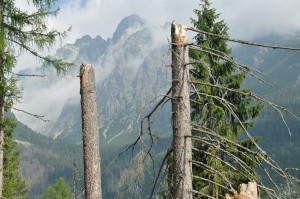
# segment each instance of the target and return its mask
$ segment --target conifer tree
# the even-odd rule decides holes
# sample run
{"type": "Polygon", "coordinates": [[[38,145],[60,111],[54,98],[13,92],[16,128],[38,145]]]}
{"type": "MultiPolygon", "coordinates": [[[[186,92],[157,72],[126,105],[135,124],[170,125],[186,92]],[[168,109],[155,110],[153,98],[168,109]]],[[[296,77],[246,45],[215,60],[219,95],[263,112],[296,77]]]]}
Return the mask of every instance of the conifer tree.
{"type": "Polygon", "coordinates": [[[3,188],[3,197],[6,198],[29,198],[28,191],[29,193],[29,188],[26,183],[24,179],[20,174],[20,167],[19,152],[15,149],[16,143],[13,139],[13,134],[16,124],[16,122],[12,119],[6,117],[4,120],[4,123],[6,127],[5,131],[4,140],[5,145],[4,148],[4,164],[3,183],[4,187],[3,188]]]}
{"type": "Polygon", "coordinates": [[[59,178],[53,186],[48,187],[47,191],[41,196],[41,199],[71,199],[73,198],[70,187],[64,180],[63,178],[59,178]]]}
{"type": "Polygon", "coordinates": [[[54,9],[52,8],[56,0],[29,0],[27,1],[30,5],[35,7],[36,11],[32,13],[28,13],[27,11],[23,11],[16,5],[14,0],[0,0],[0,198],[2,197],[3,179],[3,158],[4,134],[5,125],[4,122],[4,112],[9,110],[13,104],[20,96],[16,84],[16,79],[12,74],[12,70],[15,65],[16,61],[15,53],[19,51],[26,51],[30,53],[34,56],[44,61],[44,66],[53,66],[60,72],[64,72],[71,64],[61,59],[56,59],[46,56],[41,55],[39,52],[43,50],[51,47],[55,44],[56,40],[66,36],[66,32],[60,32],[54,29],[49,29],[47,25],[47,18],[51,16],[57,16],[59,9],[54,9]]]}
{"type": "MultiPolygon", "coordinates": [[[[234,111],[239,119],[244,125],[247,130],[253,125],[252,119],[257,116],[262,107],[262,104],[255,104],[250,97],[244,96],[235,92],[227,92],[222,87],[244,91],[249,91],[249,89],[240,88],[245,78],[245,73],[237,70],[229,61],[225,60],[213,53],[208,53],[209,49],[221,52],[226,55],[230,56],[231,50],[228,46],[225,40],[215,37],[210,37],[199,33],[194,38],[196,43],[202,51],[190,49],[190,54],[191,62],[196,63],[192,65],[191,74],[191,81],[200,83],[195,85],[196,92],[191,96],[192,120],[194,126],[204,129],[208,129],[230,140],[235,141],[248,148],[253,148],[254,144],[248,140],[244,140],[238,139],[243,131],[242,126],[232,113],[219,99],[223,99],[229,103],[234,105],[234,111]]],[[[232,183],[237,186],[241,183],[251,180],[257,180],[258,176],[255,171],[254,164],[251,160],[237,151],[240,150],[236,146],[224,143],[219,143],[211,141],[212,138],[202,132],[195,131],[192,135],[203,137],[203,142],[194,141],[193,159],[206,165],[207,166],[193,166],[193,174],[199,177],[193,181],[193,189],[210,196],[217,198],[224,196],[227,191],[216,184],[227,185],[223,177],[226,177],[232,183]],[[232,160],[224,150],[229,152],[244,161],[252,168],[250,173],[243,171],[236,162],[232,160]],[[236,171],[225,162],[241,170],[236,171]]],[[[195,28],[201,30],[211,33],[228,36],[228,28],[226,24],[223,20],[218,20],[219,16],[215,9],[211,8],[209,0],[201,0],[201,10],[194,10],[197,18],[191,20],[195,28]]],[[[203,195],[198,198],[207,198],[203,195]]]]}

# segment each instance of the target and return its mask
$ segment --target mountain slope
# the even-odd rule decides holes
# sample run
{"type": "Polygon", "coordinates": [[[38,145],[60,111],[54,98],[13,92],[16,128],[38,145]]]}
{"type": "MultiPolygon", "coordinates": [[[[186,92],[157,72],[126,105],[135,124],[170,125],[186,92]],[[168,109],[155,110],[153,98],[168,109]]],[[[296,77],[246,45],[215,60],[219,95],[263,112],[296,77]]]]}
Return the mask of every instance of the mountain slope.
{"type": "Polygon", "coordinates": [[[22,123],[18,122],[17,125],[14,136],[15,139],[18,144],[18,150],[20,150],[20,155],[21,173],[25,178],[30,187],[30,192],[31,198],[38,198],[38,196],[45,192],[49,185],[51,185],[60,177],[64,177],[71,185],[72,173],[72,165],[74,160],[76,160],[78,164],[80,171],[81,177],[82,179],[82,147],[71,144],[61,141],[52,139],[46,136],[36,133],[22,123]]]}
{"type": "MultiPolygon", "coordinates": [[[[248,47],[242,46],[235,51],[235,54],[239,62],[240,62],[253,67],[258,70],[264,75],[263,79],[267,81],[273,88],[263,84],[252,78],[247,79],[245,86],[253,88],[254,92],[255,92],[269,100],[280,105],[290,109],[299,116],[300,114],[300,56],[298,52],[260,48],[256,47],[248,47]]],[[[291,129],[292,133],[291,137],[289,136],[288,131],[281,119],[279,114],[266,107],[261,116],[257,121],[254,129],[258,128],[257,131],[262,133],[267,140],[276,137],[278,142],[293,140],[300,140],[300,122],[296,122],[292,117],[287,117],[288,115],[284,114],[291,129]]],[[[271,35],[266,38],[262,38],[258,41],[275,45],[290,46],[295,47],[300,46],[300,32],[289,35],[271,35]]]]}
{"type": "MultiPolygon", "coordinates": [[[[97,101],[101,124],[101,139],[104,143],[108,143],[120,136],[129,142],[132,138],[121,136],[128,133],[137,132],[138,126],[138,119],[142,116],[140,111],[146,111],[150,108],[143,110],[143,107],[150,103],[158,95],[164,94],[170,85],[170,70],[162,65],[170,61],[167,48],[167,41],[162,41],[155,36],[156,31],[167,32],[166,27],[158,27],[152,28],[145,25],[144,21],[134,14],[123,19],[118,26],[111,40],[109,38],[105,43],[99,44],[99,48],[104,50],[97,54],[97,59],[90,59],[88,63],[92,63],[96,69],[97,91],[97,101]],[[93,60],[98,61],[93,63],[93,60]]],[[[64,106],[59,117],[47,134],[52,137],[60,139],[74,140],[75,142],[81,140],[81,118],[78,97],[64,102],[64,106]]],[[[90,37],[86,36],[76,41],[74,45],[68,45],[66,51],[73,46],[79,46],[77,57],[81,57],[82,53],[84,58],[89,54],[82,45],[90,47],[89,51],[97,52],[97,46],[91,47],[90,43],[95,42],[90,37]]],[[[63,48],[59,50],[59,54],[66,54],[63,48]]],[[[170,108],[163,112],[165,113],[169,112],[170,108]]],[[[137,134],[129,136],[134,138],[137,134]]],[[[75,62],[79,63],[76,57],[75,62]]],[[[168,119],[164,121],[170,123],[168,119]]]]}
{"type": "MultiPolygon", "coordinates": [[[[272,88],[259,82],[253,78],[248,78],[245,84],[246,87],[251,87],[257,93],[268,100],[293,111],[299,118],[300,114],[300,56],[299,52],[251,47],[240,46],[240,47],[234,50],[234,54],[239,62],[255,68],[264,74],[263,79],[273,86],[272,88]]],[[[255,120],[255,124],[251,131],[253,134],[261,137],[260,145],[283,167],[299,167],[300,156],[299,155],[300,148],[299,144],[300,138],[300,121],[283,111],[283,115],[288,128],[285,124],[280,114],[275,110],[266,105],[259,117],[255,120]]],[[[266,43],[273,45],[278,45],[296,47],[300,47],[300,32],[294,32],[288,35],[273,35],[257,40],[257,42],[266,43]]]]}
{"type": "MultiPolygon", "coordinates": [[[[39,194],[59,176],[63,176],[71,180],[71,166],[74,157],[82,162],[81,129],[81,115],[79,89],[78,68],[81,63],[91,63],[96,70],[97,86],[97,101],[100,118],[100,137],[103,168],[110,163],[113,158],[139,135],[140,118],[149,112],[160,98],[165,95],[171,84],[170,59],[166,36],[169,32],[169,23],[161,27],[149,27],[144,20],[135,15],[131,15],[120,22],[112,39],[105,40],[99,36],[93,38],[86,36],[79,39],[73,44],[68,44],[57,51],[56,56],[65,57],[75,62],[75,66],[66,77],[58,77],[53,69],[45,68],[22,71],[28,73],[39,73],[48,75],[43,79],[22,79],[21,84],[24,88],[24,109],[50,117],[51,121],[46,127],[31,119],[25,122],[49,137],[34,133],[21,124],[15,137],[20,141],[22,171],[31,184],[35,195],[39,194]]],[[[252,79],[247,79],[244,87],[252,87],[254,91],[275,102],[292,109],[300,116],[300,57],[298,53],[242,46],[234,49],[233,53],[238,61],[259,70],[265,74],[265,79],[275,87],[271,88],[252,79]]],[[[299,122],[291,118],[287,119],[292,135],[290,136],[280,116],[274,111],[267,109],[262,112],[251,132],[262,137],[261,144],[282,164],[290,167],[299,166],[299,152],[300,130],[299,122]]],[[[170,145],[170,126],[171,108],[167,102],[159,114],[153,116],[154,122],[153,131],[159,142],[155,149],[160,158],[170,145]]],[[[132,156],[130,151],[120,158],[122,160],[104,176],[103,184],[107,198],[113,198],[118,192],[116,184],[129,169],[132,156]]],[[[268,37],[259,39],[258,42],[281,45],[300,46],[299,32],[289,35],[272,35],[268,37]]],[[[144,184],[146,190],[150,184],[144,184]]]]}

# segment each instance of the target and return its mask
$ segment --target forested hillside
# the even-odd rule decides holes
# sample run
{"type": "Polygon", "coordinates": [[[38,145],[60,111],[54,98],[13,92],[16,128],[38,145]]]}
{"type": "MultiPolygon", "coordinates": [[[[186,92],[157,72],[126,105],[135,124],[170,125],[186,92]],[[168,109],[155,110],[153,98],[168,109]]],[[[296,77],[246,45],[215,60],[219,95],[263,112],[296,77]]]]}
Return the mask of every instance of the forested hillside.
{"type": "Polygon", "coordinates": [[[284,2],[264,1],[244,1],[228,2],[208,0],[186,1],[159,1],[125,0],[116,2],[105,0],[0,0],[0,199],[51,199],[149,198],[202,199],[256,199],[260,198],[289,199],[300,198],[300,30],[298,25],[300,2],[288,0],[284,2]]]}
{"type": "Polygon", "coordinates": [[[21,170],[22,175],[26,178],[26,182],[30,185],[31,193],[32,198],[35,198],[45,192],[48,186],[53,184],[59,177],[65,177],[71,185],[72,173],[72,167],[74,159],[79,165],[80,170],[82,170],[82,145],[74,145],[74,144],[53,139],[37,133],[28,128],[27,126],[19,122],[18,121],[14,136],[18,144],[18,150],[20,150],[21,170]]]}
{"type": "MultiPolygon", "coordinates": [[[[35,197],[43,193],[47,187],[55,182],[57,178],[61,176],[66,178],[71,186],[72,182],[72,165],[74,158],[79,163],[82,177],[82,147],[79,134],[76,136],[58,137],[56,140],[34,132],[19,122],[14,139],[19,140],[19,148],[21,151],[21,158],[22,172],[31,186],[31,195],[35,197]]],[[[265,78],[274,88],[269,87],[258,82],[254,79],[249,78],[244,86],[248,87],[252,87],[254,91],[267,98],[281,105],[294,110],[299,116],[300,112],[299,100],[300,101],[299,87],[300,61],[300,55],[296,53],[277,50],[267,50],[260,48],[239,46],[234,48],[233,54],[241,62],[255,68],[265,74],[265,78]]],[[[300,140],[300,125],[298,121],[286,115],[286,119],[291,131],[290,135],[279,114],[275,111],[266,108],[256,120],[255,125],[251,132],[261,137],[261,144],[281,165],[289,167],[296,167],[300,161],[300,148],[298,144],[300,140]]],[[[117,133],[123,128],[111,122],[102,126],[99,132],[102,138],[100,140],[102,147],[101,151],[102,161],[102,168],[105,168],[118,153],[131,143],[134,138],[138,136],[137,123],[132,124],[135,129],[129,137],[125,136],[115,140],[115,142],[104,142],[103,136],[110,133],[109,129],[117,133]]],[[[118,189],[126,189],[126,186],[120,182],[125,179],[134,180],[128,177],[132,164],[131,160],[132,156],[131,151],[122,155],[119,161],[117,161],[112,170],[108,170],[103,176],[103,186],[108,187],[103,191],[104,196],[114,197],[118,190],[113,186],[111,182],[120,183],[118,189]]],[[[155,119],[153,133],[157,135],[158,143],[155,150],[158,155],[158,161],[162,156],[163,152],[170,146],[170,139],[171,132],[169,128],[162,128],[162,125],[155,126],[160,119],[158,118],[167,117],[163,119],[169,121],[169,112],[168,103],[162,111],[167,112],[155,119]]],[[[296,45],[300,44],[300,39],[295,36],[278,35],[260,39],[259,41],[284,45],[296,45]]],[[[66,120],[71,116],[77,115],[81,112],[74,108],[67,108],[67,105],[61,116],[66,120]]],[[[153,177],[151,172],[145,172],[146,177],[143,181],[144,193],[147,193],[147,185],[146,181],[153,177]]],[[[122,120],[126,115],[118,115],[115,121],[122,120]]],[[[150,87],[157,82],[148,81],[150,87]]],[[[126,119],[124,125],[127,126],[131,123],[126,124],[126,119]]],[[[139,84],[144,84],[141,79],[139,84]]],[[[167,127],[170,124],[165,123],[167,127]]]]}
{"type": "MultiPolygon", "coordinates": [[[[266,85],[259,82],[254,78],[248,78],[245,84],[246,87],[251,87],[255,92],[271,101],[291,110],[299,117],[300,113],[300,56],[298,52],[260,48],[258,47],[240,46],[234,49],[233,53],[239,62],[243,63],[260,71],[264,76],[264,80],[269,83],[272,87],[266,85]]],[[[300,122],[290,115],[285,113],[284,114],[284,118],[288,126],[286,126],[280,114],[276,111],[268,107],[265,107],[260,116],[255,120],[255,124],[251,131],[256,135],[261,137],[261,144],[279,163],[287,167],[298,167],[300,160],[300,148],[299,144],[300,138],[300,122]]],[[[270,35],[270,36],[258,39],[257,42],[286,46],[295,47],[300,45],[300,39],[299,32],[293,32],[287,35],[270,35]]]]}
{"type": "MultiPolygon", "coordinates": [[[[72,143],[66,140],[56,140],[34,132],[26,126],[19,122],[18,122],[15,134],[15,139],[18,144],[18,150],[20,150],[21,168],[21,173],[25,178],[31,189],[30,194],[32,198],[37,198],[46,191],[47,187],[53,184],[60,177],[65,178],[72,188],[73,182],[72,172],[74,159],[77,162],[79,170],[80,186],[79,191],[82,191],[83,185],[82,144],[72,143]]],[[[115,197],[119,191],[124,191],[127,187],[129,185],[123,182],[125,178],[132,183],[135,179],[136,175],[131,175],[130,173],[135,171],[134,165],[131,159],[139,150],[139,148],[137,148],[132,155],[131,150],[121,156],[110,169],[108,169],[102,177],[103,178],[102,183],[107,188],[103,190],[103,196],[111,198],[115,197]],[[114,185],[119,184],[118,187],[114,185]]],[[[105,169],[124,147],[128,146],[129,141],[116,145],[106,145],[101,148],[101,161],[103,170],[105,169]]],[[[165,151],[170,144],[170,137],[162,137],[160,136],[154,151],[159,161],[165,151]]],[[[145,166],[150,170],[142,170],[142,175],[145,176],[141,181],[142,185],[141,193],[147,194],[150,190],[146,182],[153,179],[153,172],[151,169],[151,163],[145,166]]]]}

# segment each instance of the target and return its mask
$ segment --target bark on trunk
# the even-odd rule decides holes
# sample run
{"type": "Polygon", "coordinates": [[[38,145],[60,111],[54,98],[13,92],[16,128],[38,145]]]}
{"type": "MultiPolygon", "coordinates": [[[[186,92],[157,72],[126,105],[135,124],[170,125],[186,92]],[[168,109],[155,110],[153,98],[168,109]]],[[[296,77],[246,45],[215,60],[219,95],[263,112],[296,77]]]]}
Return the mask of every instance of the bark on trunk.
{"type": "Polygon", "coordinates": [[[186,29],[183,25],[177,24],[173,22],[171,27],[172,47],[172,109],[173,131],[173,140],[172,144],[173,150],[173,191],[172,189],[173,198],[180,199],[192,199],[192,169],[190,161],[192,158],[191,138],[185,136],[191,136],[190,113],[190,103],[188,79],[189,79],[189,73],[187,65],[188,59],[188,47],[185,45],[187,40],[186,29]]]}
{"type": "Polygon", "coordinates": [[[4,38],[3,21],[4,1],[2,0],[0,0],[0,85],[1,83],[0,87],[0,135],[0,198],[2,198],[3,186],[3,173],[4,147],[4,123],[3,125],[4,119],[4,115],[5,93],[3,84],[4,85],[5,85],[4,72],[4,59],[3,55],[4,51],[4,38]]]}
{"type": "Polygon", "coordinates": [[[3,166],[4,154],[4,123],[3,125],[4,119],[4,98],[3,93],[0,97],[0,198],[2,198],[3,186],[3,172],[4,164],[3,166]]]}
{"type": "Polygon", "coordinates": [[[96,96],[95,75],[93,67],[90,65],[81,65],[80,70],[80,80],[81,90],[80,88],[81,95],[82,117],[83,144],[84,164],[85,191],[85,199],[102,199],[101,180],[100,164],[99,143],[99,122],[96,101],[96,96]]]}

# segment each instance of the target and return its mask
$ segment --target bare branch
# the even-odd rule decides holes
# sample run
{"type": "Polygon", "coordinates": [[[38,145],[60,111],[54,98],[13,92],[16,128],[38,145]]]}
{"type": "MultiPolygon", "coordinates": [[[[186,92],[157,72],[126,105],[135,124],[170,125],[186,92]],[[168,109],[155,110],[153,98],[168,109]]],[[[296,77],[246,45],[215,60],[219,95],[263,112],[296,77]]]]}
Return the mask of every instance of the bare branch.
{"type": "Polygon", "coordinates": [[[285,168],[285,171],[300,171],[300,169],[298,168],[285,168]]]}
{"type": "Polygon", "coordinates": [[[39,115],[28,112],[24,110],[13,107],[12,108],[12,109],[17,111],[22,112],[28,115],[32,116],[45,122],[49,122],[51,120],[45,120],[43,115],[39,115]]]}
{"type": "Polygon", "coordinates": [[[252,42],[247,41],[238,39],[233,39],[225,35],[222,35],[211,33],[201,30],[190,27],[187,27],[187,30],[189,30],[200,33],[210,36],[220,38],[229,41],[242,44],[254,46],[269,48],[274,49],[279,49],[295,51],[300,51],[300,48],[296,48],[283,46],[270,45],[258,43],[252,42]]]}
{"type": "Polygon", "coordinates": [[[213,197],[202,192],[196,191],[197,190],[192,190],[191,192],[198,195],[202,195],[206,197],[211,199],[215,199],[215,197],[213,197]]]}
{"type": "Polygon", "coordinates": [[[172,153],[173,150],[172,149],[168,149],[167,153],[166,154],[163,159],[163,160],[159,169],[159,171],[155,179],[154,184],[152,188],[151,193],[149,199],[152,199],[152,197],[154,193],[156,186],[157,183],[162,170],[166,160],[167,160],[168,156],[172,153]]]}
{"type": "Polygon", "coordinates": [[[224,189],[225,189],[231,192],[232,190],[229,188],[223,185],[208,179],[204,178],[194,175],[193,174],[193,178],[198,179],[209,182],[223,188],[224,189]]]}
{"type": "MultiPolygon", "coordinates": [[[[254,77],[260,81],[261,82],[271,87],[274,87],[268,83],[255,74],[251,72],[250,67],[240,64],[236,62],[230,57],[224,53],[223,52],[208,48],[206,48],[202,46],[197,46],[196,44],[196,47],[190,47],[190,48],[201,51],[205,53],[207,53],[221,58],[222,59],[231,63],[236,67],[242,71],[254,77]]],[[[193,45],[195,46],[194,43],[193,45]]]]}
{"type": "Polygon", "coordinates": [[[46,75],[31,74],[23,74],[15,73],[11,72],[13,75],[21,77],[46,77],[46,75]]]}
{"type": "Polygon", "coordinates": [[[149,119],[152,115],[158,108],[160,105],[164,103],[166,98],[170,96],[167,96],[171,93],[172,89],[171,87],[166,94],[157,104],[150,113],[143,118],[144,119],[148,118],[149,119]]]}
{"type": "Polygon", "coordinates": [[[219,171],[201,162],[193,160],[190,160],[190,162],[194,165],[199,167],[203,167],[207,169],[213,173],[217,174],[218,175],[224,180],[225,180],[228,185],[230,186],[230,190],[234,192],[236,190],[232,187],[234,186],[227,177],[226,177],[219,171]]]}

